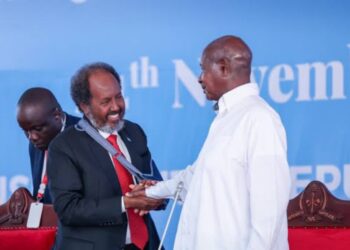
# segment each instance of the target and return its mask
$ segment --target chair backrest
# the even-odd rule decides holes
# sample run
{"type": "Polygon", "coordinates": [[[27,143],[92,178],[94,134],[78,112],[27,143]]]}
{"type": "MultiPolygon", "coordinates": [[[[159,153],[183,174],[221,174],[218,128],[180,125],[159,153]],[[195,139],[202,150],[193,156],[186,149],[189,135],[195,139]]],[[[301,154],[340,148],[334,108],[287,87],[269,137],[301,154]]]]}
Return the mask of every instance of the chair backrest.
{"type": "MultiPolygon", "coordinates": [[[[29,212],[30,204],[36,201],[34,199],[28,190],[24,188],[19,188],[12,194],[10,198],[7,202],[0,206],[0,228],[14,228],[18,227],[21,228],[26,227],[29,212]]],[[[43,211],[41,220],[40,227],[56,227],[58,221],[56,213],[55,213],[52,205],[44,204],[43,211]]]]}
{"type": "Polygon", "coordinates": [[[350,201],[338,199],[331,194],[323,183],[318,181],[311,181],[308,185],[298,196],[291,200],[290,200],[287,211],[288,217],[288,223],[289,227],[350,227],[350,201]]]}
{"type": "Polygon", "coordinates": [[[52,205],[44,205],[39,228],[34,229],[26,227],[31,203],[36,202],[27,189],[23,188],[19,188],[14,192],[6,203],[0,206],[0,250],[20,250],[24,249],[29,250],[50,250],[54,244],[57,228],[58,220],[52,205]]]}

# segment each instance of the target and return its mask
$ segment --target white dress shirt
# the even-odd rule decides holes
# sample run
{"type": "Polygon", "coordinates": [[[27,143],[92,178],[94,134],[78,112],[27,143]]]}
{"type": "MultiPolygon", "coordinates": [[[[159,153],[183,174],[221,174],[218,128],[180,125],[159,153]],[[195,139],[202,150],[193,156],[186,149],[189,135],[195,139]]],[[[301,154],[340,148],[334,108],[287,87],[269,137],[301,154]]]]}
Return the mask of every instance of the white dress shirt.
{"type": "Polygon", "coordinates": [[[172,179],[161,182],[145,191],[148,196],[156,198],[172,197],[175,193],[179,182],[183,182],[183,188],[180,196],[183,206],[178,226],[174,249],[201,250],[205,249],[264,250],[285,250],[289,248],[287,236],[288,232],[286,209],[289,201],[290,185],[289,169],[286,154],[287,145],[285,131],[278,115],[259,95],[258,86],[254,83],[246,83],[224,94],[218,101],[219,111],[212,123],[207,137],[196,161],[172,179]]]}
{"type": "MultiPolygon", "coordinates": [[[[115,134],[117,137],[117,143],[119,147],[121,152],[128,161],[131,162],[131,158],[127,149],[123,141],[119,135],[116,131],[112,134],[115,134]]],[[[130,244],[131,242],[131,238],[129,222],[127,226],[126,240],[125,244],[130,244]]],[[[111,135],[111,134],[98,130],[101,135],[106,139],[111,135]]],[[[123,195],[121,198],[122,212],[126,212],[123,195]]],[[[114,162],[111,154],[109,154],[111,158],[111,160],[114,166],[114,162]]],[[[135,183],[134,177],[133,175],[133,180],[135,183]]]]}

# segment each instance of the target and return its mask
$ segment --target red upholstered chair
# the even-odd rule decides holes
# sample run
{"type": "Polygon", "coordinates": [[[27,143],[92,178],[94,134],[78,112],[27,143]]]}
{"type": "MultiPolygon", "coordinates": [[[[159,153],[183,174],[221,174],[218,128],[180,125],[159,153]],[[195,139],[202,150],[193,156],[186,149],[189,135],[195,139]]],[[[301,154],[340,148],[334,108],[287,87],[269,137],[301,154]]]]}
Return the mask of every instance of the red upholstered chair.
{"type": "Polygon", "coordinates": [[[8,202],[0,206],[0,250],[49,250],[53,245],[57,228],[57,217],[53,209],[52,205],[44,205],[39,229],[31,229],[26,227],[29,211],[30,204],[35,201],[27,189],[23,188],[19,188],[13,193],[8,202]]]}
{"type": "Polygon", "coordinates": [[[328,190],[324,184],[318,181],[312,181],[300,194],[289,202],[287,214],[288,212],[289,240],[290,250],[350,250],[350,201],[342,200],[335,198],[328,190]]]}

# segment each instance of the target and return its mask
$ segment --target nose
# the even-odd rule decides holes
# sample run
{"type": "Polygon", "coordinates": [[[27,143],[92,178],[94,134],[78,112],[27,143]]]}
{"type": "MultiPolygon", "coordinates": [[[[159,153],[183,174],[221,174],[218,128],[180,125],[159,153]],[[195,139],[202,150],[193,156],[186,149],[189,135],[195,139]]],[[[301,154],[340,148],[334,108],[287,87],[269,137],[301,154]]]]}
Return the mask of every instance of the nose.
{"type": "Polygon", "coordinates": [[[38,140],[39,137],[38,136],[36,132],[30,130],[28,131],[27,132],[27,136],[30,141],[34,141],[38,140]]]}
{"type": "Polygon", "coordinates": [[[113,111],[118,111],[119,110],[119,106],[117,100],[113,99],[111,103],[110,110],[113,111]]]}
{"type": "Polygon", "coordinates": [[[198,83],[202,84],[203,82],[202,77],[203,73],[201,73],[198,78],[198,83]]]}

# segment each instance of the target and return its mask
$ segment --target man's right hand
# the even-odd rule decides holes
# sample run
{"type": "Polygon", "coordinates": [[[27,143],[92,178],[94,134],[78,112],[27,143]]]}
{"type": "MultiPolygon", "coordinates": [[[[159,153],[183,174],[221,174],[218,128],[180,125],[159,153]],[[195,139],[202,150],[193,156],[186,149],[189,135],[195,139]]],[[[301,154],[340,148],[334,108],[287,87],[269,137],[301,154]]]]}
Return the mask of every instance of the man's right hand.
{"type": "Polygon", "coordinates": [[[164,200],[162,199],[158,199],[150,198],[146,196],[145,190],[147,187],[155,185],[158,181],[150,180],[144,180],[139,183],[140,184],[134,185],[135,184],[130,185],[131,191],[125,194],[124,199],[125,208],[134,208],[134,212],[139,214],[141,216],[148,213],[151,209],[152,210],[156,209],[163,204],[164,200]]]}
{"type": "Polygon", "coordinates": [[[141,210],[151,210],[155,209],[161,205],[162,204],[162,200],[157,199],[149,198],[145,196],[138,195],[137,197],[131,197],[126,195],[125,197],[124,195],[124,201],[125,207],[126,209],[131,208],[133,208],[141,210]]]}

